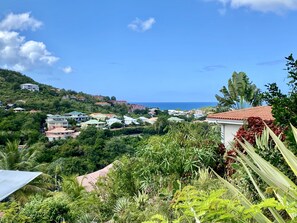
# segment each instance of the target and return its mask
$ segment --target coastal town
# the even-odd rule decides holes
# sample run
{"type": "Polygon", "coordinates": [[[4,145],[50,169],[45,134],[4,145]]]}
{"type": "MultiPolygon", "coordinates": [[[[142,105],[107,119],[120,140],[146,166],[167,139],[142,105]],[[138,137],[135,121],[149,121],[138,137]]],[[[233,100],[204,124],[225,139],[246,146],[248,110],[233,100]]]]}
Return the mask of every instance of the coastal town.
{"type": "Polygon", "coordinates": [[[0,223],[293,223],[297,222],[297,75],[296,39],[297,0],[182,0],[121,1],[107,0],[71,1],[1,0],[0,15],[0,223]]]}
{"type": "MultiPolygon", "coordinates": [[[[63,114],[48,114],[45,123],[44,132],[49,141],[60,140],[58,139],[76,138],[80,133],[80,129],[85,129],[91,126],[101,129],[117,129],[135,126],[152,125],[158,120],[157,114],[160,108],[146,108],[145,106],[136,104],[130,104],[126,101],[121,101],[115,100],[103,101],[105,96],[92,96],[98,101],[94,103],[96,106],[103,107],[110,107],[114,105],[120,105],[127,106],[130,114],[136,111],[145,111],[146,117],[140,116],[133,118],[128,116],[129,114],[122,116],[110,113],[92,113],[88,114],[77,111],[73,111],[63,114]]],[[[197,120],[207,115],[202,110],[198,109],[187,111],[171,109],[167,111],[169,117],[166,119],[170,122],[183,122],[186,120],[181,117],[189,118],[197,120]]],[[[4,104],[0,102],[2,107],[6,110],[12,110],[17,113],[22,112],[37,113],[42,111],[33,109],[28,111],[21,107],[16,107],[17,102],[25,104],[27,102],[21,99],[14,103],[4,104]]],[[[38,84],[26,83],[20,85],[20,89],[37,93],[40,91],[38,84]]],[[[63,96],[62,100],[70,99],[84,101],[82,97],[78,98],[74,96],[63,96]]],[[[59,91],[59,89],[55,89],[55,91],[59,91]]]]}

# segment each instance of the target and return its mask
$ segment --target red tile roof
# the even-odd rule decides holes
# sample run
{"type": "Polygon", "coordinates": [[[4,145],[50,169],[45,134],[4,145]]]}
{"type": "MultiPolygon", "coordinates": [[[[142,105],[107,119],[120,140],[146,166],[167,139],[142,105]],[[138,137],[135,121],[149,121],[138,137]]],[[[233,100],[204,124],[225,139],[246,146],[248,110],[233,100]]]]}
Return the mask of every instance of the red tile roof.
{"type": "Polygon", "coordinates": [[[235,120],[245,120],[250,117],[259,117],[264,120],[274,120],[271,110],[272,110],[271,106],[259,106],[257,107],[248,108],[244,109],[236,110],[225,112],[213,114],[208,115],[207,118],[212,119],[216,119],[235,120]]]}

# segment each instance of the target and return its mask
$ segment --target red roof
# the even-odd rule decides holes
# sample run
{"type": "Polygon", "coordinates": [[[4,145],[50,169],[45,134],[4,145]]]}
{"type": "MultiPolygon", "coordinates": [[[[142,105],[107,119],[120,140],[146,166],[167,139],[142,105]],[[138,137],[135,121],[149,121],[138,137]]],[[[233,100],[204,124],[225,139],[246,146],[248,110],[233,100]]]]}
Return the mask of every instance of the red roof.
{"type": "Polygon", "coordinates": [[[235,120],[245,120],[250,117],[259,117],[264,120],[274,120],[271,110],[272,110],[271,106],[259,106],[257,107],[248,108],[244,109],[236,110],[225,112],[213,114],[208,115],[207,118],[210,119],[216,119],[235,120]]]}

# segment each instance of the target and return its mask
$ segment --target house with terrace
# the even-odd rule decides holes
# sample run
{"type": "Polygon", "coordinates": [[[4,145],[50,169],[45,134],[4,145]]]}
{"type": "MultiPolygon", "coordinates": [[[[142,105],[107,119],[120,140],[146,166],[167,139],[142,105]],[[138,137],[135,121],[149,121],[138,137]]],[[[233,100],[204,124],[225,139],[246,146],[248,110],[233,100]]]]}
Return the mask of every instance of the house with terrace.
{"type": "Polygon", "coordinates": [[[59,115],[54,115],[48,114],[47,117],[46,121],[47,127],[48,130],[52,130],[52,129],[60,127],[67,128],[68,126],[68,122],[67,117],[59,115]]]}
{"type": "Polygon", "coordinates": [[[89,116],[84,113],[76,111],[75,111],[68,113],[64,114],[65,117],[67,117],[65,118],[69,120],[70,119],[74,120],[79,123],[82,122],[84,122],[90,119],[89,116]]]}
{"type": "Polygon", "coordinates": [[[22,90],[37,91],[39,91],[39,86],[35,84],[27,83],[23,84],[21,84],[20,87],[22,90]]]}
{"type": "Polygon", "coordinates": [[[207,116],[206,121],[210,123],[216,123],[220,125],[221,129],[221,140],[222,142],[225,146],[227,148],[229,147],[231,142],[233,141],[234,137],[239,129],[249,117],[258,117],[262,119],[263,120],[274,120],[271,110],[272,110],[271,106],[260,106],[256,107],[253,107],[244,109],[236,110],[229,111],[220,113],[210,114],[207,116]]]}
{"type": "Polygon", "coordinates": [[[76,132],[73,130],[69,130],[65,128],[61,127],[59,127],[46,131],[46,137],[47,137],[49,141],[53,141],[63,139],[72,138],[76,138],[78,136],[80,132],[76,132]]]}

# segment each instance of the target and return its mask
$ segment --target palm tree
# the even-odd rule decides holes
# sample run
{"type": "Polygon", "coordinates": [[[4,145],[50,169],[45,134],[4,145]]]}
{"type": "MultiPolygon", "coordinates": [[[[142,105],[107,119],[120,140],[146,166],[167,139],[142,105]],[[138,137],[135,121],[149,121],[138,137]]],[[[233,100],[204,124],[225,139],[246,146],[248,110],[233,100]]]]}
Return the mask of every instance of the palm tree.
{"type": "MultiPolygon", "coordinates": [[[[0,169],[9,170],[19,170],[28,171],[36,169],[40,165],[36,165],[36,157],[37,153],[36,150],[32,151],[26,148],[19,149],[19,141],[8,141],[4,149],[0,150],[0,169]]],[[[24,186],[13,194],[14,199],[21,203],[25,203],[30,195],[39,192],[45,192],[52,187],[52,181],[49,175],[43,174],[28,184],[24,186]]]]}
{"type": "Polygon", "coordinates": [[[30,151],[26,148],[19,149],[19,141],[7,141],[5,148],[1,151],[0,149],[0,169],[11,170],[29,170],[33,169],[35,162],[36,156],[36,152],[32,152],[30,151]]]}
{"type": "Polygon", "coordinates": [[[224,96],[215,95],[216,99],[218,100],[220,108],[221,107],[227,107],[235,109],[240,109],[248,107],[261,105],[262,100],[261,98],[260,89],[257,88],[255,84],[252,84],[249,80],[248,76],[243,72],[233,72],[232,76],[233,77],[228,80],[228,86],[223,86],[221,90],[220,91],[223,95],[224,96]]]}

